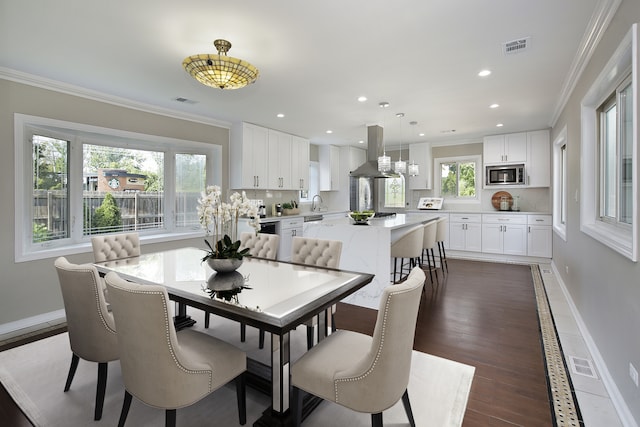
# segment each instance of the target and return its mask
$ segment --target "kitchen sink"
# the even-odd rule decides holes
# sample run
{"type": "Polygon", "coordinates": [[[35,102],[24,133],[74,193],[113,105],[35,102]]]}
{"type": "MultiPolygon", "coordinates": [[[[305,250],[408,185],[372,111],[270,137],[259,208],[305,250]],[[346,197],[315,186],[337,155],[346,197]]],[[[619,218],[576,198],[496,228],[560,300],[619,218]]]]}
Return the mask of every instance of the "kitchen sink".
{"type": "Polygon", "coordinates": [[[323,215],[319,214],[317,215],[305,215],[304,218],[304,222],[308,222],[321,221],[323,220],[323,215]]]}

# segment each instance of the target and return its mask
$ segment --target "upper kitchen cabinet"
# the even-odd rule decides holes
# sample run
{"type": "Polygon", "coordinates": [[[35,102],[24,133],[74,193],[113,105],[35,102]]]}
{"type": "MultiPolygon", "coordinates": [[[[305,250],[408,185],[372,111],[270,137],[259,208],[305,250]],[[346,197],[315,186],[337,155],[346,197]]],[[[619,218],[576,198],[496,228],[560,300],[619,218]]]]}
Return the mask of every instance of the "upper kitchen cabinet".
{"type": "Polygon", "coordinates": [[[230,149],[231,164],[234,166],[230,168],[230,183],[232,188],[239,189],[266,189],[268,186],[268,158],[269,130],[265,128],[248,123],[242,123],[232,129],[230,149]]]}
{"type": "Polygon", "coordinates": [[[527,132],[488,136],[484,138],[483,149],[484,164],[509,163],[523,163],[527,161],[527,132]]]}
{"type": "Polygon", "coordinates": [[[538,130],[540,131],[527,132],[527,160],[525,172],[527,176],[527,185],[530,187],[550,187],[551,168],[550,147],[550,135],[549,130],[538,130]]]}
{"type": "Polygon", "coordinates": [[[292,176],[291,172],[292,156],[292,152],[291,148],[292,142],[292,135],[275,130],[269,129],[268,134],[268,141],[269,145],[268,156],[268,188],[286,190],[292,189],[292,176]]]}
{"type": "Polygon", "coordinates": [[[292,160],[291,167],[291,185],[294,190],[308,190],[309,186],[309,175],[310,159],[309,155],[310,151],[309,140],[293,135],[291,145],[292,160]]]}
{"type": "Polygon", "coordinates": [[[419,174],[416,176],[409,176],[409,181],[408,183],[409,189],[415,190],[432,189],[432,152],[430,143],[409,144],[409,161],[415,162],[419,168],[419,174]]]}
{"type": "Polygon", "coordinates": [[[335,191],[339,190],[340,182],[340,152],[338,146],[328,145],[319,146],[320,186],[319,191],[335,191]]]}

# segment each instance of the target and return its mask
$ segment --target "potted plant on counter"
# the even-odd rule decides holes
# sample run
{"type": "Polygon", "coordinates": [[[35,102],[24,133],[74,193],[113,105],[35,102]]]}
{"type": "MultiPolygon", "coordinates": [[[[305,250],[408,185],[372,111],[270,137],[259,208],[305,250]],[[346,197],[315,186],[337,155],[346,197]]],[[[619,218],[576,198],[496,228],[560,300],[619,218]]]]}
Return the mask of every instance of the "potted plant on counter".
{"type": "Polygon", "coordinates": [[[290,202],[284,203],[282,205],[283,211],[283,215],[298,215],[300,214],[300,210],[296,201],[292,200],[290,202]]]}

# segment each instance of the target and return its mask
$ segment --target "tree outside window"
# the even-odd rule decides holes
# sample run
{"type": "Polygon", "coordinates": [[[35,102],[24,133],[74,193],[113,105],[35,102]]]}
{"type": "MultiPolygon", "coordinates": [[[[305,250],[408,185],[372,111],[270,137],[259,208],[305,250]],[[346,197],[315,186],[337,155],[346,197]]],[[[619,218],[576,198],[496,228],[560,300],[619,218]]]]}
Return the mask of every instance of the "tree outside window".
{"type": "Polygon", "coordinates": [[[448,161],[440,163],[441,175],[441,197],[466,198],[476,198],[476,161],[448,161]]]}

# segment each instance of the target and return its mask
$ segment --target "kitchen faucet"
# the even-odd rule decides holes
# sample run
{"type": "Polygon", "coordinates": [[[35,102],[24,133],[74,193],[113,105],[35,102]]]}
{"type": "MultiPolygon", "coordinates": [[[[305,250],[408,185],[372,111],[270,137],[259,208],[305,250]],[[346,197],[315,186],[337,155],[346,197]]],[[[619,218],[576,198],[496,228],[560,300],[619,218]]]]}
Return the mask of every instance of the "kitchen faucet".
{"type": "Polygon", "coordinates": [[[323,203],[322,197],[318,194],[317,194],[313,196],[312,201],[312,211],[315,212],[316,210],[316,206],[315,201],[316,203],[316,197],[319,198],[320,202],[320,205],[318,206],[318,210],[323,203]]]}

